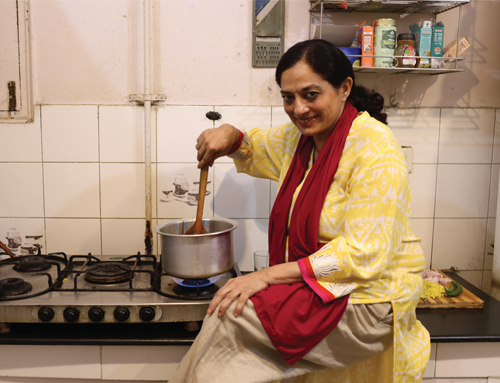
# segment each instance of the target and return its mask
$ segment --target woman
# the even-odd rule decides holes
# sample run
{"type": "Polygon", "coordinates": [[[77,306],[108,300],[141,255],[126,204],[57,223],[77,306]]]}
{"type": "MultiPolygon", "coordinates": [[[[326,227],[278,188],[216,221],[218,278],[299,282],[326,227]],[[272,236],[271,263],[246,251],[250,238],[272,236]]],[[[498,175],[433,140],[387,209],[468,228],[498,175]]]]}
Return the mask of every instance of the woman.
{"type": "Polygon", "coordinates": [[[425,263],[421,249],[409,226],[410,198],[407,169],[400,146],[385,124],[382,96],[355,85],[351,63],[334,45],[322,40],[310,40],[297,44],[285,53],[276,69],[276,81],[280,86],[285,110],[292,122],[275,128],[242,132],[228,124],[202,133],[197,144],[199,167],[213,163],[216,158],[228,154],[234,159],[238,172],[279,181],[279,192],[271,214],[269,233],[270,267],[229,281],[215,296],[209,306],[202,330],[179,368],[172,382],[263,383],[299,376],[302,382],[417,382],[421,380],[430,352],[429,335],[414,315],[423,284],[421,276],[425,263]]]}

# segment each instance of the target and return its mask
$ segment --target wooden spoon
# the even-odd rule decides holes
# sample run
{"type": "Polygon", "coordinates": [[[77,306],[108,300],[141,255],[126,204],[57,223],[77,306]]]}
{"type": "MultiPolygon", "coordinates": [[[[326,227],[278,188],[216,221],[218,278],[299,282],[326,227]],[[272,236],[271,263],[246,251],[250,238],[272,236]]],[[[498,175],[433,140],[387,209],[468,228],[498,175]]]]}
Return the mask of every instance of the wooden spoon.
{"type": "Polygon", "coordinates": [[[0,241],[0,248],[4,251],[11,257],[15,257],[14,253],[5,245],[0,241]]]}
{"type": "Polygon", "coordinates": [[[204,204],[207,183],[208,175],[208,170],[209,166],[207,165],[201,169],[200,176],[199,191],[197,209],[197,213],[195,222],[183,235],[203,234],[207,234],[208,233],[203,226],[202,220],[204,204]]]}

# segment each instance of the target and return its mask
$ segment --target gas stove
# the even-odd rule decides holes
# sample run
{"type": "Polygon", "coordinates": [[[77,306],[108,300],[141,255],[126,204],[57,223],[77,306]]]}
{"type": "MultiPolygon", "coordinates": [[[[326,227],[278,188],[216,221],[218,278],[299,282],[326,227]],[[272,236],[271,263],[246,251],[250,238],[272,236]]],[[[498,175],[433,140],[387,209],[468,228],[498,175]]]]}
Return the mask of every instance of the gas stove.
{"type": "Polygon", "coordinates": [[[125,257],[108,257],[100,259],[90,254],[68,256],[64,253],[28,255],[0,260],[0,322],[9,323],[150,323],[203,321],[209,303],[215,292],[231,278],[241,275],[236,264],[230,272],[212,278],[197,280],[182,280],[165,274],[162,270],[161,264],[155,256],[138,254],[125,257]]]}

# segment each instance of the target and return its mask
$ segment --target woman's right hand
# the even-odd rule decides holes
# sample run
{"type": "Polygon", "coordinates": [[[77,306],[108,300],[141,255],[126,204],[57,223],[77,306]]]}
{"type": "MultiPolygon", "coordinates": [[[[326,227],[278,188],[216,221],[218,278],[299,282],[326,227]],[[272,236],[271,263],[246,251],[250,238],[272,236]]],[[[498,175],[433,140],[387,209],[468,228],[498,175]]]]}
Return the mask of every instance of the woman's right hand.
{"type": "Polygon", "coordinates": [[[216,159],[227,154],[233,145],[239,138],[239,131],[233,126],[228,124],[224,124],[217,128],[205,130],[198,138],[196,148],[198,152],[197,158],[199,162],[198,168],[202,168],[209,163],[211,167],[216,159]]]}

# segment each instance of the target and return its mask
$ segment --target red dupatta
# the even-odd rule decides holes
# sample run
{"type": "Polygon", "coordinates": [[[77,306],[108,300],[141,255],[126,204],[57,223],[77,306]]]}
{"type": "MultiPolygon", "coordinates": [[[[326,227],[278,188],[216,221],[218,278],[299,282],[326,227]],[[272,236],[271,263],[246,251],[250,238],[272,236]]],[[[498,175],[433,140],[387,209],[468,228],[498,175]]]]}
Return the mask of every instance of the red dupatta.
{"type": "MultiPolygon", "coordinates": [[[[289,169],[281,187],[271,213],[269,231],[270,265],[285,263],[286,242],[288,238],[288,247],[289,261],[297,261],[318,251],[323,245],[318,242],[320,216],[326,196],[335,176],[345,143],[353,121],[357,116],[357,110],[347,101],[341,116],[334,129],[327,139],[318,157],[314,163],[299,193],[293,209],[289,229],[288,220],[294,193],[302,181],[308,166],[314,142],[312,137],[301,136],[289,169]]],[[[339,298],[324,304],[321,299],[305,282],[273,285],[255,295],[251,299],[256,309],[258,316],[273,344],[285,361],[291,365],[299,360],[320,342],[339,322],[345,310],[349,295],[339,298]]]]}

